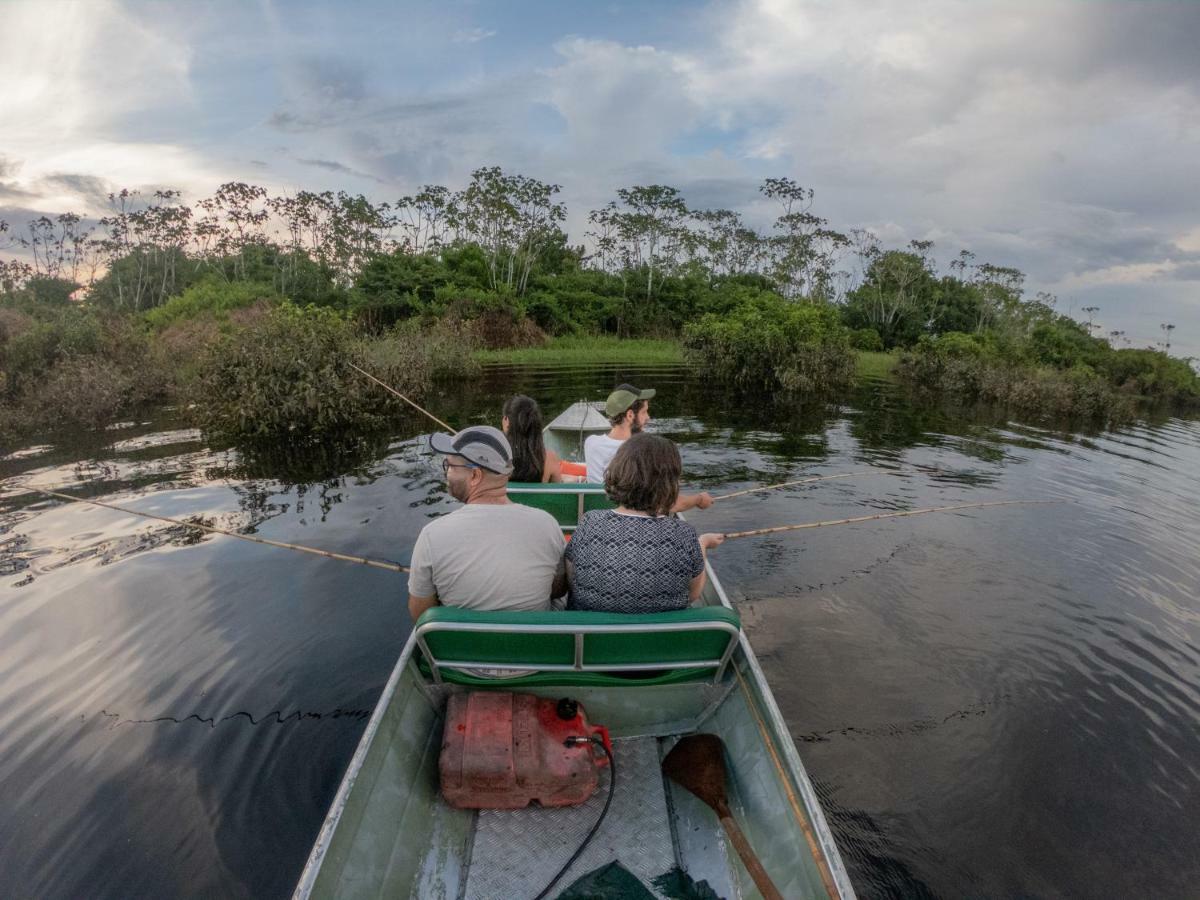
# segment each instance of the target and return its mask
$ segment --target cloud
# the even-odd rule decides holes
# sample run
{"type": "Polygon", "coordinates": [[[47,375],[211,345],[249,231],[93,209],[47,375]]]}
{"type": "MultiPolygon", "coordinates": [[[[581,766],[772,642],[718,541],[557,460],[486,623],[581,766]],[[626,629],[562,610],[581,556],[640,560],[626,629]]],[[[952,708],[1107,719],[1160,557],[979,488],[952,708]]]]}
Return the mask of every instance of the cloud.
{"type": "Polygon", "coordinates": [[[1200,253],[1200,224],[1177,237],[1174,242],[1176,247],[1180,250],[1189,253],[1200,253]]]}
{"type": "Polygon", "coordinates": [[[102,209],[107,202],[108,195],[114,192],[114,187],[99,176],[76,173],[59,173],[43,176],[37,183],[40,193],[63,191],[78,196],[87,209],[102,209]]]}
{"type": "Polygon", "coordinates": [[[296,82],[301,92],[319,103],[355,103],[367,98],[366,72],[361,64],[334,57],[307,57],[296,62],[294,70],[296,82]]]}
{"type": "Polygon", "coordinates": [[[0,202],[9,201],[25,201],[37,198],[37,194],[32,191],[22,188],[14,182],[8,182],[0,181],[0,202]]]}
{"type": "Polygon", "coordinates": [[[699,7],[652,44],[653,24],[637,10],[618,10],[572,37],[551,21],[505,18],[505,41],[474,46],[493,36],[496,19],[467,27],[462,6],[354,18],[303,5],[282,16],[274,6],[235,5],[219,15],[99,0],[79,6],[51,33],[39,4],[8,4],[0,42],[0,122],[0,202],[58,210],[97,199],[98,186],[52,180],[64,172],[117,185],[169,184],[202,194],[227,180],[267,174],[286,188],[377,179],[404,193],[430,181],[460,187],[477,166],[492,164],[563,185],[572,237],[580,240],[588,213],[624,185],[659,182],[677,186],[693,206],[734,208],[763,228],[776,213],[755,191],[763,176],[785,174],[816,190],[816,210],[839,229],[871,228],[893,246],[931,237],[943,261],[965,246],[990,261],[1028,271],[1029,287],[1099,297],[1107,312],[1148,304],[1187,305],[1194,292],[1192,253],[1200,251],[1200,180],[1194,176],[1200,147],[1200,6],[1194,3],[963,2],[930,0],[918,14],[896,3],[745,0],[699,7]]]}
{"type": "Polygon", "coordinates": [[[127,10],[113,0],[96,0],[71,6],[69,15],[57,16],[53,27],[47,27],[45,7],[38,3],[9,3],[4,8],[5,27],[0,33],[0,80],[6,87],[0,95],[0,118],[5,124],[3,137],[6,151],[14,148],[28,159],[52,142],[70,143],[128,120],[192,100],[188,75],[192,56],[189,46],[169,30],[150,24],[150,17],[127,10]]]}
{"type": "Polygon", "coordinates": [[[455,32],[452,37],[452,42],[459,44],[473,44],[492,37],[498,33],[494,30],[486,30],[480,27],[477,27],[466,30],[460,30],[455,32]]]}
{"type": "Polygon", "coordinates": [[[336,161],[320,159],[298,159],[297,161],[303,164],[323,169],[329,171],[348,175],[359,178],[380,182],[380,180],[374,176],[357,170],[336,161]]]}

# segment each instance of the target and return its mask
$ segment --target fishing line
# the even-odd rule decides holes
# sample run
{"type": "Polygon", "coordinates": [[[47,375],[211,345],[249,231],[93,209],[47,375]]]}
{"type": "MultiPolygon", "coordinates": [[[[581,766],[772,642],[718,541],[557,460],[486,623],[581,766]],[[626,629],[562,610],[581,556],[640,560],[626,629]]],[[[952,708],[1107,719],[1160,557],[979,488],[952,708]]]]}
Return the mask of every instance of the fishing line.
{"type": "Polygon", "coordinates": [[[219,534],[258,544],[303,552],[327,558],[356,563],[399,573],[408,573],[411,569],[394,562],[355,556],[328,551],[296,544],[292,544],[239,533],[195,522],[189,522],[155,514],[135,510],[102,501],[75,497],[51,490],[31,488],[25,490],[26,494],[42,494],[73,503],[80,503],[104,508],[139,517],[158,520],[186,528],[192,528],[212,533],[219,534]]]}

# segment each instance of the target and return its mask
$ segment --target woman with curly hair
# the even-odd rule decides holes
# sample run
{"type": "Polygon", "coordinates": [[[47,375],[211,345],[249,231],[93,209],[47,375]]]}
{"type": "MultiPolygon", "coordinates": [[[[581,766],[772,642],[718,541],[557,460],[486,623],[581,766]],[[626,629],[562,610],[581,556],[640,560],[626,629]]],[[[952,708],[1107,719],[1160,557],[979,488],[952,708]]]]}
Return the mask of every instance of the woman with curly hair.
{"type": "Polygon", "coordinates": [[[683,609],[699,597],[705,583],[704,553],[723,542],[723,535],[715,533],[698,535],[694,527],[669,513],[678,499],[681,462],[677,448],[669,439],[641,432],[625,440],[605,472],[605,487],[610,500],[618,504],[616,509],[586,512],[567,547],[565,556],[570,587],[568,609],[626,613],[649,613],[683,609]]]}

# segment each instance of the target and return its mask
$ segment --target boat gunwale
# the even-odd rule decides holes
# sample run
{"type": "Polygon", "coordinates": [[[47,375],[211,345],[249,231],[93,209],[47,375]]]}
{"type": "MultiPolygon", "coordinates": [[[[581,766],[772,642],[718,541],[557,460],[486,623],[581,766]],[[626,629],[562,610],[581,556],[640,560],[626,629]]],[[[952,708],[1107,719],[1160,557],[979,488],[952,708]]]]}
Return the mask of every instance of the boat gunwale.
{"type": "Polygon", "coordinates": [[[381,692],[380,697],[348,765],[293,893],[293,900],[303,900],[310,896],[349,798],[371,747],[407,667],[411,663],[416,643],[415,628],[406,641],[399,658],[381,692]]]}
{"type": "MultiPolygon", "coordinates": [[[[769,723],[782,740],[772,740],[772,744],[781,745],[788,772],[794,779],[799,789],[811,827],[818,837],[822,855],[829,868],[836,887],[843,898],[855,898],[856,894],[833,835],[789,730],[747,636],[743,630],[738,640],[752,680],[759,689],[759,695],[769,723]]],[[[734,609],[723,587],[706,557],[705,564],[709,579],[718,597],[726,608],[734,609]]],[[[738,689],[745,691],[745,684],[739,678],[738,689]]],[[[746,699],[748,704],[753,704],[756,698],[748,695],[746,699]]]]}

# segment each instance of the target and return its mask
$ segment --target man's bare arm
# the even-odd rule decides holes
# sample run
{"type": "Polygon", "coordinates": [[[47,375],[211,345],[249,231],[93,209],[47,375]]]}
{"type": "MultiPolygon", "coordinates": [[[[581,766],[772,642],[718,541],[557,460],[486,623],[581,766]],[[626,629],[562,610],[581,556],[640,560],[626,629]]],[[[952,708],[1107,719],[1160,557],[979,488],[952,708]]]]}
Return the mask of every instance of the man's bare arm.
{"type": "Polygon", "coordinates": [[[695,494],[680,494],[677,499],[671,510],[674,513],[686,511],[694,508],[705,509],[709,508],[714,502],[712,497],[707,491],[695,494]]]}
{"type": "Polygon", "coordinates": [[[437,596],[432,596],[424,597],[410,594],[408,601],[408,607],[412,621],[415,623],[425,611],[440,605],[437,596]]]}
{"type": "Polygon", "coordinates": [[[562,570],[557,573],[552,584],[550,597],[553,599],[558,598],[566,594],[569,588],[569,584],[566,571],[562,570]]]}

